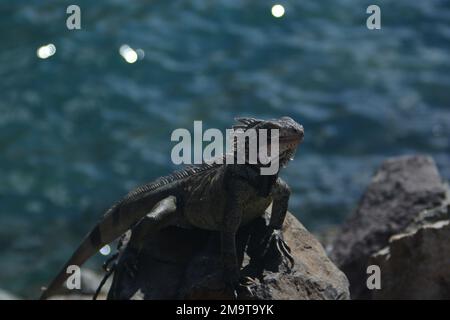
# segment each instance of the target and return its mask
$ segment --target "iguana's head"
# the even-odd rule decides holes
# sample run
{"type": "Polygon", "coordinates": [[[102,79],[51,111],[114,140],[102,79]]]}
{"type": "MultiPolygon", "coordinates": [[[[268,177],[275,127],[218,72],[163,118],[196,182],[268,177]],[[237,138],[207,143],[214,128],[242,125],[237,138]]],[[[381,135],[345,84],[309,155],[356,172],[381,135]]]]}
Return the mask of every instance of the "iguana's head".
{"type": "MultiPolygon", "coordinates": [[[[270,154],[271,146],[271,134],[276,131],[271,131],[272,129],[276,129],[279,136],[278,141],[279,148],[278,153],[279,156],[277,160],[280,166],[284,166],[291,160],[292,160],[298,146],[303,141],[304,133],[303,126],[299,124],[290,117],[283,117],[278,119],[264,120],[252,118],[238,118],[236,119],[239,123],[232,127],[235,129],[240,129],[245,132],[249,129],[255,129],[257,133],[262,129],[267,129],[267,145],[270,154]]],[[[260,136],[258,133],[258,142],[260,136]]]]}

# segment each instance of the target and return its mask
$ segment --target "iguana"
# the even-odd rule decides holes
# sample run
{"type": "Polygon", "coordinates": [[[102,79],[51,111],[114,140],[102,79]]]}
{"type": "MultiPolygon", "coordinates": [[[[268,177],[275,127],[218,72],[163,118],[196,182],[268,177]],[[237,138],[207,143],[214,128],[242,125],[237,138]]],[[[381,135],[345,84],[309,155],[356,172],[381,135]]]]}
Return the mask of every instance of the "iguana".
{"type": "MultiPolygon", "coordinates": [[[[274,175],[261,175],[260,168],[265,165],[259,163],[230,164],[208,163],[190,166],[135,189],[106,211],[102,219],[85,238],[81,244],[48,287],[41,295],[41,299],[46,299],[62,286],[70,275],[66,272],[68,265],[80,266],[104,246],[116,239],[138,224],[141,219],[146,219],[146,230],[132,233],[132,237],[139,237],[172,225],[217,231],[221,233],[221,247],[224,281],[228,288],[233,290],[239,281],[239,267],[237,263],[235,237],[239,227],[264,214],[266,208],[272,203],[272,210],[268,236],[276,242],[279,248],[287,248],[280,232],[287,211],[290,192],[288,185],[278,176],[279,170],[274,175]]],[[[285,167],[295,154],[298,145],[302,142],[304,134],[303,127],[289,117],[283,117],[279,119],[265,120],[250,118],[237,118],[238,123],[232,128],[244,131],[254,128],[258,134],[261,129],[278,129],[279,139],[279,150],[278,157],[272,157],[270,161],[278,161],[278,168],[285,167]]],[[[279,249],[284,256],[289,253],[285,250],[279,249]]]]}

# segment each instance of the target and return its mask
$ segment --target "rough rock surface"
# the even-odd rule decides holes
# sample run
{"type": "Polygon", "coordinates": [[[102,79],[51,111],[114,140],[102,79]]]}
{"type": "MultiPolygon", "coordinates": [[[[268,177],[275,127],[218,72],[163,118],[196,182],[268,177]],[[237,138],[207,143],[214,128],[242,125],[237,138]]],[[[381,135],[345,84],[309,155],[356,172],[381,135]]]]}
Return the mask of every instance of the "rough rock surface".
{"type": "Polygon", "coordinates": [[[445,197],[445,188],[441,181],[438,171],[434,162],[429,156],[405,156],[389,159],[384,162],[373,178],[371,183],[363,196],[357,209],[354,213],[344,224],[331,246],[331,258],[347,276],[350,282],[350,291],[353,298],[370,298],[370,293],[366,286],[366,270],[370,256],[388,245],[390,237],[398,233],[402,233],[424,210],[436,207],[443,204],[445,197]]]}
{"type": "Polygon", "coordinates": [[[433,210],[426,211],[417,218],[407,229],[405,233],[395,235],[390,238],[388,246],[372,256],[368,263],[378,265],[381,270],[381,290],[373,290],[372,299],[450,299],[450,205],[446,204],[433,210]]]}
{"type": "MultiPolygon", "coordinates": [[[[225,299],[234,298],[224,288],[222,279],[218,237],[217,233],[193,229],[189,230],[171,227],[163,230],[157,234],[146,238],[143,250],[138,254],[127,246],[122,250],[108,298],[113,299],[225,299]]],[[[246,282],[250,291],[242,286],[238,291],[238,299],[349,299],[348,282],[345,276],[327,257],[320,243],[289,213],[283,228],[284,239],[291,249],[295,262],[293,269],[289,270],[271,245],[265,255],[261,257],[262,240],[267,229],[266,220],[269,213],[266,213],[266,217],[262,217],[240,230],[237,239],[239,258],[241,262],[241,275],[249,277],[246,282]]]]}

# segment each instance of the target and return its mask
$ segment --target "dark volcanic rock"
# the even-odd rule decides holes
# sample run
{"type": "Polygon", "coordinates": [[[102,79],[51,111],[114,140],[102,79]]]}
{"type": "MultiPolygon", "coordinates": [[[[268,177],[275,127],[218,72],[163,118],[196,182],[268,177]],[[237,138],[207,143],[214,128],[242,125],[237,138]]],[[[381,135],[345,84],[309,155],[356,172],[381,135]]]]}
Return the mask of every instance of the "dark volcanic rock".
{"type": "MultiPolygon", "coordinates": [[[[217,233],[193,229],[189,230],[171,227],[145,239],[143,248],[138,254],[131,248],[135,245],[130,243],[123,249],[115,272],[112,286],[108,299],[228,299],[233,297],[224,288],[221,271],[220,247],[217,233]]],[[[348,280],[327,257],[321,245],[290,213],[285,222],[283,232],[285,240],[290,247],[295,261],[294,269],[289,270],[272,247],[261,258],[261,242],[266,230],[266,219],[260,218],[240,230],[237,239],[239,258],[241,262],[241,275],[247,278],[246,283],[251,291],[243,287],[238,290],[238,299],[349,299],[348,280]]]]}
{"type": "Polygon", "coordinates": [[[373,178],[360,203],[354,214],[346,221],[331,247],[331,256],[338,266],[347,276],[350,282],[350,291],[353,298],[371,298],[366,286],[366,270],[370,256],[387,245],[391,236],[402,232],[425,210],[441,205],[445,198],[445,190],[434,162],[430,157],[422,156],[407,156],[390,159],[384,162],[373,178]]]}
{"type": "Polygon", "coordinates": [[[403,233],[392,236],[387,247],[372,255],[369,264],[375,264],[379,266],[382,272],[381,290],[374,290],[371,298],[378,299],[450,299],[450,206],[449,201],[442,206],[432,210],[424,211],[403,233]]]}

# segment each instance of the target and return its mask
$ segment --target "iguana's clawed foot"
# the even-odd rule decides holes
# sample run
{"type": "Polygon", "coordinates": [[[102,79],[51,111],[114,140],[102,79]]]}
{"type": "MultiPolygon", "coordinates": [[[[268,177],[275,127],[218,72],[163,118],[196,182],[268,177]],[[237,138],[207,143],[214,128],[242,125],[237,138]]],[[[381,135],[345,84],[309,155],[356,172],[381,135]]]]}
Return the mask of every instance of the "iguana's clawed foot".
{"type": "Polygon", "coordinates": [[[257,280],[248,276],[245,276],[240,282],[240,284],[245,285],[253,285],[258,284],[257,280]]]}
{"type": "Polygon", "coordinates": [[[283,262],[288,268],[290,270],[294,267],[295,261],[292,255],[291,256],[291,251],[289,247],[285,241],[284,241],[281,230],[273,230],[268,241],[267,246],[268,249],[274,247],[276,250],[277,254],[279,254],[283,262]]]}
{"type": "Polygon", "coordinates": [[[259,284],[258,283],[257,280],[252,278],[248,276],[246,276],[240,281],[239,286],[239,290],[237,291],[241,292],[243,291],[245,292],[244,296],[247,297],[254,297],[255,295],[255,291],[251,288],[254,287],[259,284]]]}

